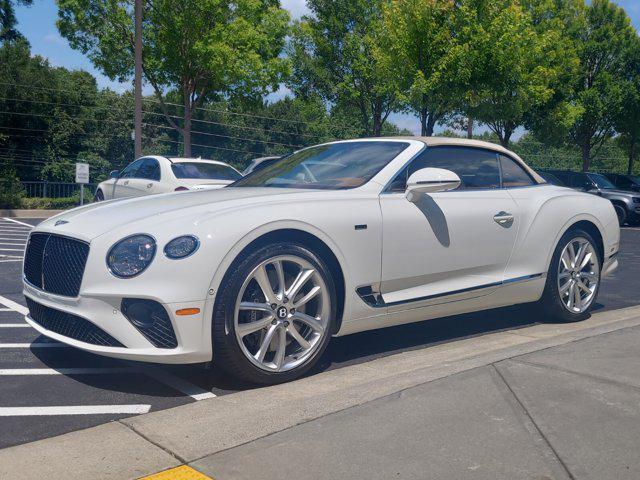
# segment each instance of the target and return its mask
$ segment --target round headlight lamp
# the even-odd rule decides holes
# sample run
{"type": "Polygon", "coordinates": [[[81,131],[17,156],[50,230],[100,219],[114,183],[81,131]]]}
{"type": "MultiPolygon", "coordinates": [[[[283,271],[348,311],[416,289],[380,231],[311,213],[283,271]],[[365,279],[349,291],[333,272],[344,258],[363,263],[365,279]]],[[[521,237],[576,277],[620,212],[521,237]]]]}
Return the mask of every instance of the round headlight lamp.
{"type": "Polygon", "coordinates": [[[156,250],[156,243],[153,237],[143,234],[136,234],[123,239],[112,246],[107,255],[106,263],[111,273],[120,278],[130,278],[140,274],[152,263],[156,250]]]}
{"type": "Polygon", "coordinates": [[[185,235],[173,239],[166,244],[164,248],[164,254],[171,259],[180,259],[185,258],[193,254],[199,248],[199,241],[197,237],[190,235],[185,235]]]}

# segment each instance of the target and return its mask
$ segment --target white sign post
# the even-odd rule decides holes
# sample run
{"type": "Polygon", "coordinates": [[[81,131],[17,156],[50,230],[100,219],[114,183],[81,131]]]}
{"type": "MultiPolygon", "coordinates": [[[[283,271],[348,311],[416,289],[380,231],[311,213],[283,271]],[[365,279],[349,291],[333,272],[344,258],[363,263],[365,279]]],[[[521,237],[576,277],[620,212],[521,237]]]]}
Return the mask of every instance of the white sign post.
{"type": "Polygon", "coordinates": [[[83,206],[84,196],[84,184],[89,184],[89,164],[85,163],[76,163],[76,183],[80,183],[80,205],[83,206]]]}

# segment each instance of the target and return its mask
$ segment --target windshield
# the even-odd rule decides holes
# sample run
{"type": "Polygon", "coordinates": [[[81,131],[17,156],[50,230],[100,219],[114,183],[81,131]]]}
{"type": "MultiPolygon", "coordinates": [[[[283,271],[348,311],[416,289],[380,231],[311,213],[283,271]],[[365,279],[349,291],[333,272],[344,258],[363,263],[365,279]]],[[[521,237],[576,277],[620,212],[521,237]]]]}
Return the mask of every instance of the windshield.
{"type": "Polygon", "coordinates": [[[409,143],[394,141],[356,141],[317,146],[296,152],[261,170],[254,172],[234,183],[232,187],[267,187],[323,189],[345,189],[358,187],[366,183],[394,158],[408,147],[409,143]]]}
{"type": "Polygon", "coordinates": [[[616,188],[614,184],[612,183],[605,177],[603,175],[590,173],[591,174],[588,174],[590,179],[594,182],[599,189],[614,189],[616,188]]]}
{"type": "Polygon", "coordinates": [[[199,162],[181,162],[179,163],[172,163],[171,167],[172,171],[176,178],[183,179],[196,179],[219,180],[229,180],[234,181],[243,177],[231,167],[227,165],[199,162]]]}

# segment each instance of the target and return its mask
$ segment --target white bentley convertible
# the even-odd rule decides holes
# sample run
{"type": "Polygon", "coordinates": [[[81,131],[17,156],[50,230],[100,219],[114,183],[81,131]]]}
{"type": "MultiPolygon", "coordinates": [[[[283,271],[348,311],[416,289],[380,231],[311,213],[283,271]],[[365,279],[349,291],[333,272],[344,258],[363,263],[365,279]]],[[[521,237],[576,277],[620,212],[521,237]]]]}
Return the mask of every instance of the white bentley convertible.
{"type": "Polygon", "coordinates": [[[602,279],[616,268],[620,229],[611,202],[592,195],[548,184],[511,152],[490,143],[442,138],[389,138],[343,141],[305,148],[220,190],[193,191],[94,204],[66,212],[41,223],[30,235],[24,262],[24,291],[30,312],[26,320],[42,334],[85,350],[114,357],[164,363],[192,363],[209,361],[237,377],[256,383],[275,383],[299,377],[316,363],[333,336],[513,304],[535,302],[549,316],[561,321],[583,320],[594,305],[602,279]]]}

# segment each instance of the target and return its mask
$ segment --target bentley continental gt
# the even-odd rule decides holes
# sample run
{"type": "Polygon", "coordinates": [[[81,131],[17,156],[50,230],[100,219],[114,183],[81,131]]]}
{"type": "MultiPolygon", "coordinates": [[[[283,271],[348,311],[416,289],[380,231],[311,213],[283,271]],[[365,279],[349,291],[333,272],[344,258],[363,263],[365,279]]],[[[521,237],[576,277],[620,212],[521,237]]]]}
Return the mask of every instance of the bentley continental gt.
{"type": "Polygon", "coordinates": [[[312,368],[334,336],[516,304],[533,303],[548,317],[562,322],[586,319],[596,300],[602,280],[618,267],[619,234],[618,218],[609,199],[547,183],[512,152],[491,143],[463,139],[398,137],[339,141],[302,149],[221,189],[193,191],[95,203],[59,214],[38,225],[30,234],[24,261],[24,293],[30,310],[25,320],[42,334],[75,347],[106,356],[160,363],[191,363],[208,362],[246,381],[268,385],[297,378],[312,368]]]}

